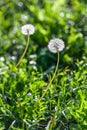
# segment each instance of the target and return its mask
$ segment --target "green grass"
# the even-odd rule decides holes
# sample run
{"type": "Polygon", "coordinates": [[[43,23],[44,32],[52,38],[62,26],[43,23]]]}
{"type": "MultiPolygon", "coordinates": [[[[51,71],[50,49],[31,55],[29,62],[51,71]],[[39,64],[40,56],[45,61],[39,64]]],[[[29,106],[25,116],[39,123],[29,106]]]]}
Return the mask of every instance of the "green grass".
{"type": "Polygon", "coordinates": [[[59,69],[59,72],[56,77],[53,83],[43,99],[39,102],[38,101],[43,93],[46,87],[46,85],[49,81],[44,81],[46,74],[41,74],[37,71],[32,70],[30,75],[30,70],[28,67],[27,69],[23,68],[24,64],[27,67],[25,63],[21,64],[21,67],[17,69],[12,72],[10,70],[10,66],[8,69],[5,73],[0,76],[0,127],[3,129],[14,129],[12,130],[19,129],[32,129],[30,130],[37,129],[43,129],[47,126],[49,121],[51,121],[50,130],[53,129],[63,129],[78,130],[82,129],[86,130],[87,126],[87,115],[86,117],[87,111],[87,90],[86,92],[87,86],[87,73],[86,68],[87,70],[87,65],[85,59],[81,61],[77,61],[75,65],[74,65],[76,69],[75,69],[71,71],[69,67],[59,69]]]}

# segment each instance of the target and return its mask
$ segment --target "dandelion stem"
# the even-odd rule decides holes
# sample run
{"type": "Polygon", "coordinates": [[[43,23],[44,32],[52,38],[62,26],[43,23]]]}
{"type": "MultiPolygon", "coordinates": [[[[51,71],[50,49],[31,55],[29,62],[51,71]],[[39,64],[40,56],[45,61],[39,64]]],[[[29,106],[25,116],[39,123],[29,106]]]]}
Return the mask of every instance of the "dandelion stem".
{"type": "Polygon", "coordinates": [[[57,63],[53,76],[51,80],[48,84],[45,91],[39,101],[40,102],[45,95],[48,90],[50,87],[56,75],[58,69],[59,61],[59,51],[57,52],[58,56],[57,63]]]}
{"type": "Polygon", "coordinates": [[[28,36],[28,40],[24,51],[17,64],[16,65],[17,68],[20,64],[26,53],[29,45],[29,34],[28,36]]]}

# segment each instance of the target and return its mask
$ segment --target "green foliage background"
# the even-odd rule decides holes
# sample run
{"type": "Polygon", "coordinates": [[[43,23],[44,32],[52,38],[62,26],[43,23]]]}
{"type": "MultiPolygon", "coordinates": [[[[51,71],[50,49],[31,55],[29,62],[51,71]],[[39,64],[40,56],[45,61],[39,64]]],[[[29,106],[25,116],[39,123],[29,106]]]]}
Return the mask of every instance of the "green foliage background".
{"type": "Polygon", "coordinates": [[[0,0],[0,130],[47,130],[87,130],[87,1],[85,0],[20,0],[0,0]],[[49,52],[47,45],[50,39],[55,37],[61,38],[64,40],[66,48],[60,55],[60,61],[59,70],[53,83],[43,99],[39,104],[37,102],[40,98],[44,91],[47,84],[51,79],[56,63],[57,55],[49,52]],[[14,68],[21,55],[26,45],[27,37],[21,34],[21,26],[29,23],[35,26],[36,30],[35,34],[30,37],[30,45],[27,52],[25,57],[21,63],[19,68],[14,68]],[[30,64],[33,60],[34,64],[30,64]]]}

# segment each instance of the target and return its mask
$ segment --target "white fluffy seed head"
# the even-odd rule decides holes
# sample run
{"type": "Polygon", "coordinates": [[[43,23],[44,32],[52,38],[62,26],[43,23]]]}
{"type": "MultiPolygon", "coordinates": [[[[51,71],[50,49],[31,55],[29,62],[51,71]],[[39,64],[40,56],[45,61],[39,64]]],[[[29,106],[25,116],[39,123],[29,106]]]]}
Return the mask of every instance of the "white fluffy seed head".
{"type": "Polygon", "coordinates": [[[22,26],[21,30],[22,34],[27,35],[33,35],[35,31],[35,27],[31,24],[27,24],[23,26],[22,26]]]}
{"type": "Polygon", "coordinates": [[[50,40],[48,45],[48,49],[53,53],[57,53],[59,50],[59,52],[63,50],[65,48],[64,41],[58,38],[53,38],[55,39],[50,40]]]}

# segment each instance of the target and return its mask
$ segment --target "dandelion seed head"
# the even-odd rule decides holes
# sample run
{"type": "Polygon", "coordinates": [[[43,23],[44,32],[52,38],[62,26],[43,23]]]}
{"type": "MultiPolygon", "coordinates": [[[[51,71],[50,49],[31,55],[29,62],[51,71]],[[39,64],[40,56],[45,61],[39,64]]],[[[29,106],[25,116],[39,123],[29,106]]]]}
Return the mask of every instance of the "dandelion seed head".
{"type": "Polygon", "coordinates": [[[51,40],[50,41],[48,45],[48,49],[53,53],[57,53],[59,50],[59,52],[63,50],[65,48],[64,41],[63,40],[58,38],[55,38],[51,40]]]}
{"type": "Polygon", "coordinates": [[[21,18],[22,21],[28,21],[29,17],[28,19],[28,15],[22,15],[21,18]]]}
{"type": "Polygon", "coordinates": [[[18,2],[18,6],[21,7],[23,6],[23,2],[18,2]]]}
{"type": "Polygon", "coordinates": [[[29,64],[34,65],[36,65],[36,62],[32,60],[29,62],[29,64]]]}
{"type": "Polygon", "coordinates": [[[0,61],[4,62],[5,60],[5,58],[4,57],[0,57],[0,61]]]}
{"type": "Polygon", "coordinates": [[[27,35],[33,35],[35,31],[35,27],[31,24],[27,24],[23,26],[22,26],[21,30],[22,34],[27,35]]]}

